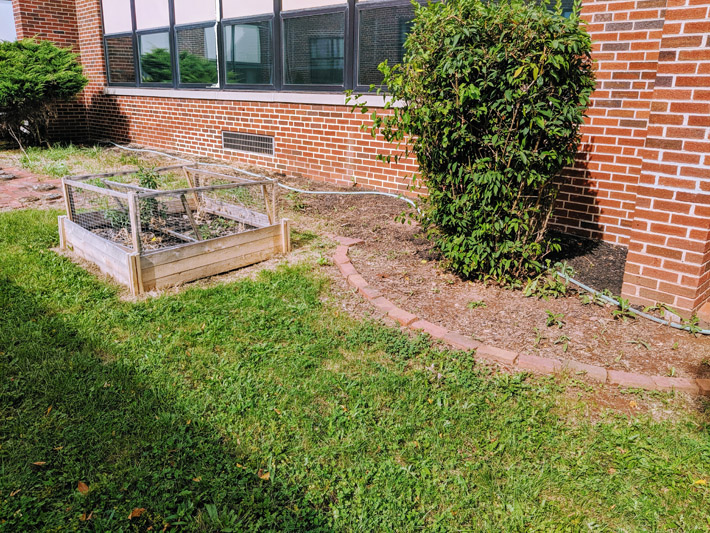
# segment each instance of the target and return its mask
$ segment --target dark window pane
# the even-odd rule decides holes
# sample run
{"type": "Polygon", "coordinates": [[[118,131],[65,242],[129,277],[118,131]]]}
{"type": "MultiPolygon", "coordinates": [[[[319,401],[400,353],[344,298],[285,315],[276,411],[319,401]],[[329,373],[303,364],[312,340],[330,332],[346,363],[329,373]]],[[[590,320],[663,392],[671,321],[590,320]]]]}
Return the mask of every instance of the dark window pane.
{"type": "Polygon", "coordinates": [[[376,67],[386,59],[390,65],[402,62],[404,51],[404,42],[414,16],[414,9],[412,5],[403,5],[371,9],[364,9],[360,11],[359,22],[358,85],[381,85],[383,81],[383,76],[376,67]]]}
{"type": "Polygon", "coordinates": [[[169,33],[167,32],[139,35],[141,81],[148,83],[172,83],[172,71],[169,40],[169,33]]]}
{"type": "Polygon", "coordinates": [[[284,54],[285,84],[317,84],[342,85],[344,78],[344,37],[345,15],[343,12],[284,19],[284,54]]]}
{"type": "Polygon", "coordinates": [[[218,81],[216,36],[214,27],[202,28],[178,29],[176,30],[179,59],[180,83],[187,84],[215,85],[218,81]]]}
{"type": "Polygon", "coordinates": [[[121,37],[111,37],[106,39],[107,56],[108,60],[109,81],[112,83],[135,83],[136,79],[135,72],[135,65],[133,44],[133,40],[131,36],[125,36],[121,37]]]}
{"type": "Polygon", "coordinates": [[[267,85],[272,83],[272,30],[270,21],[253,22],[224,25],[224,47],[226,71],[226,82],[230,84],[263,84],[267,85]]]}

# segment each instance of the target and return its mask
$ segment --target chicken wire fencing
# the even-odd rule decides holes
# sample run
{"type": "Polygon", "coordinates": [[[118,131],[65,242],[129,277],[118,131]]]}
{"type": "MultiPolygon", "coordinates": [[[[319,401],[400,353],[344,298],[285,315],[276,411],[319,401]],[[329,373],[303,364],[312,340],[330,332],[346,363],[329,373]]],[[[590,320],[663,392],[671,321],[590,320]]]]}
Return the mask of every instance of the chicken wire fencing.
{"type": "Polygon", "coordinates": [[[157,169],[75,177],[63,180],[69,219],[83,228],[107,240],[139,252],[163,249],[236,234],[277,223],[276,182],[269,180],[245,176],[235,169],[217,173],[194,167],[180,166],[157,169]]]}

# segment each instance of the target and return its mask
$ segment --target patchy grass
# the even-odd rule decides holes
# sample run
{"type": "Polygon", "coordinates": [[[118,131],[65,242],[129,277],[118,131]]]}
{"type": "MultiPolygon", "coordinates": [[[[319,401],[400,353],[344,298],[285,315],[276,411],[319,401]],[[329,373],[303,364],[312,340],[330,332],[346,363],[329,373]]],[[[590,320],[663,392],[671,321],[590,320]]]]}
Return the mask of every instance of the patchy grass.
{"type": "Polygon", "coordinates": [[[104,531],[162,529],[166,524],[192,531],[298,530],[569,531],[708,530],[710,498],[710,434],[706,414],[680,413],[665,422],[607,412],[593,422],[578,414],[585,406],[572,400],[554,380],[491,373],[465,353],[435,350],[424,338],[411,339],[372,322],[359,322],[335,312],[327,283],[309,265],[262,273],[257,279],[185,291],[139,302],[120,301],[115,287],[102,283],[48,248],[57,245],[55,212],[20,211],[0,214],[0,529],[11,531],[85,529],[104,531]]]}
{"type": "Polygon", "coordinates": [[[97,145],[86,145],[62,144],[58,143],[48,147],[28,147],[25,154],[19,150],[6,150],[0,151],[0,167],[6,166],[19,167],[36,174],[58,178],[69,175],[107,172],[127,168],[134,168],[140,165],[148,167],[155,166],[177,164],[174,160],[150,154],[129,152],[116,148],[97,145]]]}

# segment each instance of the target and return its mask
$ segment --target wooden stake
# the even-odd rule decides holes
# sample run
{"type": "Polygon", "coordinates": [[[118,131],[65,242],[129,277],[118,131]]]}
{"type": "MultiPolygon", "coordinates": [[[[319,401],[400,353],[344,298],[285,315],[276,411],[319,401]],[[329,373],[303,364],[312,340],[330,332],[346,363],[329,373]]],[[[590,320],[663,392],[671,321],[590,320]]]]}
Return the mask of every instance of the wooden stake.
{"type": "Polygon", "coordinates": [[[140,255],[141,251],[140,231],[141,232],[140,222],[138,200],[137,196],[135,192],[128,192],[129,218],[131,225],[132,241],[134,252],[140,255]]]}
{"type": "Polygon", "coordinates": [[[267,193],[266,185],[261,185],[261,189],[265,205],[266,213],[268,217],[270,225],[276,224],[273,216],[272,211],[269,205],[269,199],[267,193]]]}
{"type": "Polygon", "coordinates": [[[282,249],[283,254],[291,252],[290,226],[290,220],[286,219],[282,219],[281,224],[282,249]]]}
{"type": "Polygon", "coordinates": [[[184,194],[180,195],[180,199],[187,215],[195,235],[197,241],[201,241],[202,239],[199,232],[199,229],[194,219],[192,211],[189,206],[186,198],[184,194]]]}
{"type": "Polygon", "coordinates": [[[73,202],[73,194],[69,186],[66,182],[64,178],[62,178],[62,187],[64,198],[67,216],[70,221],[74,221],[72,208],[73,202]]]}

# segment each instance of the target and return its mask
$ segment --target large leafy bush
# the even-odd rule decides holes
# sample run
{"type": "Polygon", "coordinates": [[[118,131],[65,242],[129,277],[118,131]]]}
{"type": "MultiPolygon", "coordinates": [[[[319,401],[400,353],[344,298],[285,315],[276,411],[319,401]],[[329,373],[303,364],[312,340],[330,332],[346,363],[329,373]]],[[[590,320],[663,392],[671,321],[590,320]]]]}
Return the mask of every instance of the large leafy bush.
{"type": "Polygon", "coordinates": [[[56,115],[56,103],[74,98],[84,87],[88,81],[82,74],[82,66],[77,60],[77,55],[66,49],[62,49],[47,41],[38,42],[28,39],[14,42],[0,42],[0,132],[14,139],[21,147],[24,142],[37,143],[42,141],[49,122],[56,115]]]}
{"type": "Polygon", "coordinates": [[[564,166],[572,163],[579,140],[579,130],[594,82],[589,37],[575,13],[568,19],[544,6],[515,0],[489,3],[478,0],[451,0],[418,7],[415,22],[407,39],[404,63],[396,66],[381,65],[391,99],[388,113],[373,113],[373,135],[380,131],[387,140],[406,145],[403,155],[416,154],[428,195],[423,220],[437,244],[454,269],[465,276],[509,280],[542,270],[545,255],[557,247],[545,234],[558,190],[554,180],[564,166]]]}

